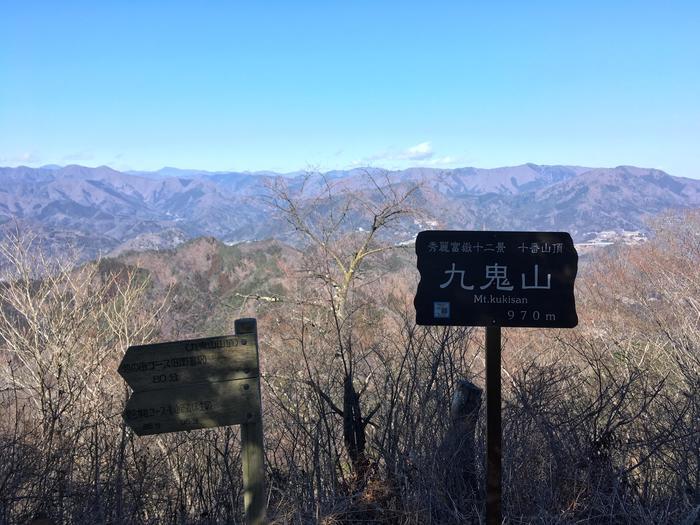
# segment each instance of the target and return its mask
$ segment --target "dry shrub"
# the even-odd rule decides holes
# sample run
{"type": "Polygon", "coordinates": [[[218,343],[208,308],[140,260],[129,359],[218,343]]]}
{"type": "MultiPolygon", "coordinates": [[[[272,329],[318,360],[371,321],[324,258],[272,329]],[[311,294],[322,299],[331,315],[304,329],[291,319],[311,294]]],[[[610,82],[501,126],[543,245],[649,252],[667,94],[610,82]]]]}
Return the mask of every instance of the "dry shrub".
{"type": "MultiPolygon", "coordinates": [[[[694,523],[700,505],[700,213],[660,218],[654,238],[645,245],[615,248],[584,264],[576,286],[580,326],[573,330],[504,330],[504,386],[504,513],[510,523],[694,523]]],[[[483,520],[483,492],[458,479],[443,445],[450,430],[450,402],[462,378],[483,386],[484,353],[480,329],[415,327],[409,273],[403,270],[380,280],[386,259],[377,259],[354,288],[336,288],[327,271],[320,286],[311,286],[308,273],[299,276],[294,293],[275,304],[259,322],[264,366],[263,383],[269,514],[276,523],[477,523],[483,520]],[[351,456],[344,408],[357,394],[365,439],[361,458],[351,456]],[[341,312],[327,305],[345,291],[341,312]],[[352,375],[352,390],[344,382],[352,375]]],[[[226,428],[135,439],[119,418],[128,392],[115,370],[126,346],[171,335],[158,332],[167,298],[153,296],[146,274],[111,261],[78,266],[44,260],[20,241],[3,247],[5,274],[0,285],[1,418],[0,425],[0,523],[20,523],[43,514],[60,523],[234,523],[242,520],[239,437],[236,429],[226,428]]],[[[482,410],[473,447],[477,484],[483,487],[485,430],[482,410]]]]}

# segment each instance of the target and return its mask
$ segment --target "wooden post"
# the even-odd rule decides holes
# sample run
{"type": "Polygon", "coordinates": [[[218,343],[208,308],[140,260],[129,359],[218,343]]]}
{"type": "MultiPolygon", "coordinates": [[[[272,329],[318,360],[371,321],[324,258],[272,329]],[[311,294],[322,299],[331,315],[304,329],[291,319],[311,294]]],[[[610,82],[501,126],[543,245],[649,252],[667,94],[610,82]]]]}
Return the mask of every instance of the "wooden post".
{"type": "MultiPolygon", "coordinates": [[[[244,505],[247,524],[252,525],[258,525],[266,523],[265,512],[266,503],[265,499],[265,482],[263,436],[262,413],[259,413],[253,422],[241,424],[242,458],[243,467],[244,505]]],[[[235,335],[252,334],[255,338],[256,349],[258,345],[257,336],[257,324],[255,318],[244,318],[235,320],[234,327],[235,335]]]]}
{"type": "Polygon", "coordinates": [[[459,379],[456,383],[450,409],[451,425],[439,450],[439,457],[445,473],[443,477],[446,482],[448,495],[455,501],[460,501],[469,506],[481,493],[477,479],[475,453],[475,435],[482,399],[483,390],[466,379],[459,379]]]}
{"type": "Polygon", "coordinates": [[[501,501],[502,488],[501,483],[501,439],[502,435],[501,422],[501,330],[500,326],[486,327],[486,388],[487,410],[487,458],[486,525],[500,525],[502,520],[501,501]]]}

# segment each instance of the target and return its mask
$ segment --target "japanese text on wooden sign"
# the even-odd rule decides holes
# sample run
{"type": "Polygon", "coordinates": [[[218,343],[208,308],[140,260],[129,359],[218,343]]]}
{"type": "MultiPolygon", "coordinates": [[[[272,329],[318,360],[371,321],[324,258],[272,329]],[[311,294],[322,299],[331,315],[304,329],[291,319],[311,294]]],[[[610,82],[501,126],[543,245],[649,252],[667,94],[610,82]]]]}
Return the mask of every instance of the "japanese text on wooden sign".
{"type": "Polygon", "coordinates": [[[134,391],[127,403],[123,416],[127,424],[139,435],[144,435],[246,423],[260,418],[260,398],[258,352],[255,334],[240,336],[226,336],[128,347],[118,371],[134,391]]]}

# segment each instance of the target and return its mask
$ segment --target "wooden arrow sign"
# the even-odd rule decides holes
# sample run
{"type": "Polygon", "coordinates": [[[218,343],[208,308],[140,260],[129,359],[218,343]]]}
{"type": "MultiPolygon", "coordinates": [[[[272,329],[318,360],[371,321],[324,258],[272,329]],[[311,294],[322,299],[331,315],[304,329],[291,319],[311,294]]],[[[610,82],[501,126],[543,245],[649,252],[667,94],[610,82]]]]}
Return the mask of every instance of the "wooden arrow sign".
{"type": "Polygon", "coordinates": [[[128,347],[118,371],[134,391],[127,403],[123,416],[127,424],[139,435],[145,435],[247,423],[259,420],[261,411],[259,376],[258,351],[255,333],[241,335],[225,336],[128,347]]]}
{"type": "Polygon", "coordinates": [[[257,337],[257,324],[254,318],[236,319],[234,324],[236,335],[146,345],[130,346],[118,368],[120,374],[134,390],[126,405],[123,415],[125,422],[139,436],[241,424],[244,503],[247,524],[258,525],[265,523],[265,486],[264,451],[257,337]]]}
{"type": "Polygon", "coordinates": [[[177,386],[177,388],[135,392],[128,401],[123,415],[126,422],[138,435],[146,435],[248,423],[258,420],[261,413],[258,378],[177,386]]]}
{"type": "Polygon", "coordinates": [[[128,348],[117,371],[135,391],[162,389],[175,387],[179,385],[251,378],[258,377],[258,354],[255,338],[250,336],[224,336],[209,338],[134,346],[128,348]]]}

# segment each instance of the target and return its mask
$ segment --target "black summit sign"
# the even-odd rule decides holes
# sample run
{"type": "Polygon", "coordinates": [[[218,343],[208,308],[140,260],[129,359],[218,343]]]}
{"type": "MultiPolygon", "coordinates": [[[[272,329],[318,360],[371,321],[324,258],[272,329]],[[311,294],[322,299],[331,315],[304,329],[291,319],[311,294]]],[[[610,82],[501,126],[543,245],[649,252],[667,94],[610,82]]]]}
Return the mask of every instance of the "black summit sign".
{"type": "Polygon", "coordinates": [[[416,323],[422,325],[499,326],[504,327],[553,327],[568,328],[576,326],[578,322],[575,308],[574,289],[578,258],[571,236],[563,232],[428,231],[422,231],[416,239],[417,266],[421,277],[414,302],[416,310],[416,323]]]}
{"type": "Polygon", "coordinates": [[[414,301],[417,325],[485,326],[485,361],[487,421],[486,524],[493,525],[501,524],[502,469],[501,370],[501,327],[551,327],[568,328],[576,326],[578,322],[575,308],[574,289],[578,258],[571,236],[566,232],[422,231],[416,238],[417,265],[421,278],[414,301]]]}

